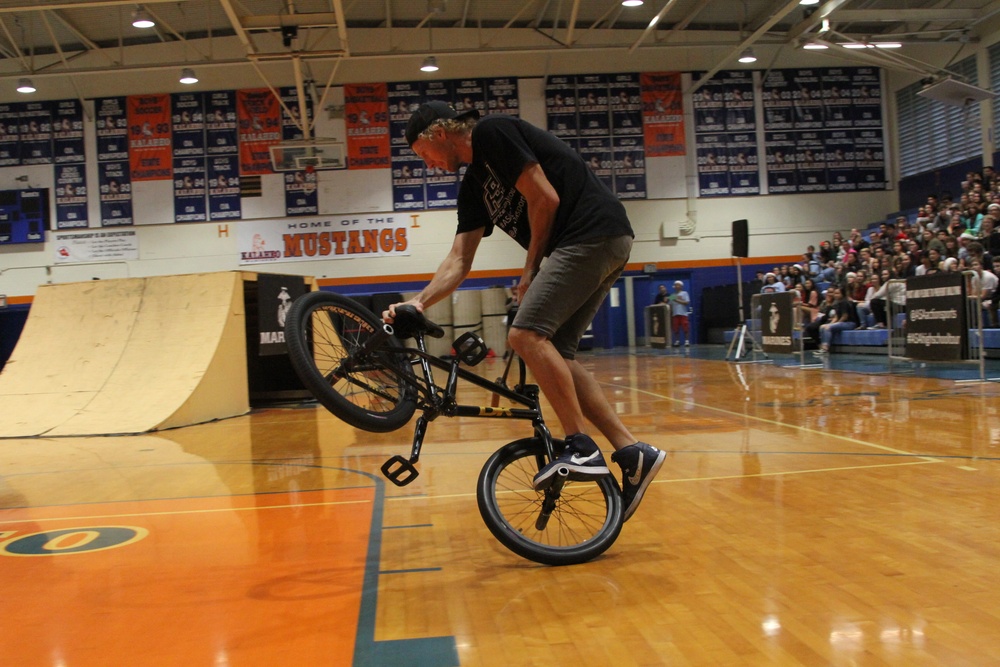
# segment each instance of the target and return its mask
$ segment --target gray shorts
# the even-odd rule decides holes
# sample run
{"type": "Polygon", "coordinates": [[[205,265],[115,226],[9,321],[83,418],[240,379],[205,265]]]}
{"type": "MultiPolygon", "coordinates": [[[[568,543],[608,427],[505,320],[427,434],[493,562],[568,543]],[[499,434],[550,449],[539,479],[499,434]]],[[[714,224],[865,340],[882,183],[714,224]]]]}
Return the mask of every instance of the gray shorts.
{"type": "Polygon", "coordinates": [[[618,237],[606,237],[556,249],[543,262],[520,304],[512,326],[536,331],[549,338],[563,358],[573,359],[580,341],[610,290],[624,269],[630,254],[633,241],[631,236],[626,235],[618,237]]]}

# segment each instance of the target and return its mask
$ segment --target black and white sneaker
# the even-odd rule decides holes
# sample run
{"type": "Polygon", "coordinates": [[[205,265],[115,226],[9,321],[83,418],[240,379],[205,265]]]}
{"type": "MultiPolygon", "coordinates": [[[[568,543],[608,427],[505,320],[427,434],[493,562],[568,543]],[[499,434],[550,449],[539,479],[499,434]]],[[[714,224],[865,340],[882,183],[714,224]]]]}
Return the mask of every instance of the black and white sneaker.
{"type": "Polygon", "coordinates": [[[637,443],[623,448],[612,454],[612,460],[620,465],[622,469],[622,493],[624,508],[623,521],[628,520],[636,510],[646,489],[660,468],[666,456],[666,452],[642,442],[637,443]]]}
{"type": "Polygon", "coordinates": [[[568,476],[568,480],[579,481],[588,481],[596,479],[610,473],[600,449],[594,441],[585,434],[580,433],[567,436],[565,450],[555,459],[541,469],[535,476],[533,480],[533,489],[538,490],[544,490],[549,486],[560,471],[568,476]]]}

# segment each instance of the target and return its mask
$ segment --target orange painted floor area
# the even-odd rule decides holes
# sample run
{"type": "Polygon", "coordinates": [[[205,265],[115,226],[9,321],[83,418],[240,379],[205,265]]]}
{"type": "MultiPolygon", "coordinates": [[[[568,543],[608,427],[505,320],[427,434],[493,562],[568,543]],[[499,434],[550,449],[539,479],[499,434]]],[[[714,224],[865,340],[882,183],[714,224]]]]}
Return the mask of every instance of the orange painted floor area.
{"type": "Polygon", "coordinates": [[[221,497],[140,501],[0,510],[0,565],[4,572],[4,598],[19,608],[7,620],[16,620],[16,627],[5,627],[1,664],[22,666],[225,665],[352,665],[377,487],[347,489],[221,497]]]}

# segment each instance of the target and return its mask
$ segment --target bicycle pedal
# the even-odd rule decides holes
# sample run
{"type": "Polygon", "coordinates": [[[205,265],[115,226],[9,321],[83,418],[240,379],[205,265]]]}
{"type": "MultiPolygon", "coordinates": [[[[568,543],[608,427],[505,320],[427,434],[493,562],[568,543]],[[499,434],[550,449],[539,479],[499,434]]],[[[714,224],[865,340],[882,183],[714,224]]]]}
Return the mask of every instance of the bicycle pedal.
{"type": "Polygon", "coordinates": [[[419,475],[419,471],[415,467],[408,459],[400,455],[395,455],[385,462],[380,469],[383,475],[394,484],[401,487],[411,483],[419,475]]]}
{"type": "Polygon", "coordinates": [[[469,366],[475,366],[488,356],[489,351],[488,347],[481,337],[472,332],[466,332],[454,341],[453,348],[457,357],[463,362],[469,366]]]}

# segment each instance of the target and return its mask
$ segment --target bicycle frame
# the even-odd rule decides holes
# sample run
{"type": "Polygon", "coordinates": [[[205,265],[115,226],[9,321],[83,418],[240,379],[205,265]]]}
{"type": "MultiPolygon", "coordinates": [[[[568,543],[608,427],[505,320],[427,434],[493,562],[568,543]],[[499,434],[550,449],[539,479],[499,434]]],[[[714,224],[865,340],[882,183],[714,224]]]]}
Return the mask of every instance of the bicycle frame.
{"type": "Polygon", "coordinates": [[[549,460],[555,458],[551,433],[544,422],[539,403],[539,390],[537,386],[525,384],[526,370],[524,362],[519,358],[519,381],[512,390],[498,381],[490,381],[460,366],[462,360],[458,354],[448,362],[427,352],[423,333],[414,333],[417,349],[392,345],[382,346],[381,350],[411,357],[411,364],[419,364],[422,376],[399,373],[399,380],[417,393],[417,405],[423,414],[417,419],[409,459],[396,454],[381,467],[382,473],[397,486],[403,486],[411,482],[419,474],[414,465],[418,461],[428,423],[442,415],[450,417],[505,418],[532,421],[535,436],[542,440],[549,460]],[[456,393],[459,378],[524,406],[520,408],[463,405],[456,403],[456,393]],[[443,388],[435,383],[432,367],[449,373],[443,388]]]}

